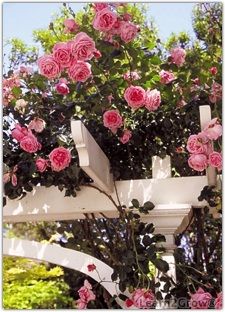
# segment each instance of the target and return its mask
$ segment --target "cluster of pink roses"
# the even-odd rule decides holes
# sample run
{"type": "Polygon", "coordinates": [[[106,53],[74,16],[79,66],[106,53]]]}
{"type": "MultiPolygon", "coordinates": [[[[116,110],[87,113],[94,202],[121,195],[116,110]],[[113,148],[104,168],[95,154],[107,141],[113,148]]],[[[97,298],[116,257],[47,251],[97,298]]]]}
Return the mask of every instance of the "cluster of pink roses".
{"type": "Polygon", "coordinates": [[[139,27],[130,21],[132,17],[130,14],[126,13],[122,15],[118,15],[115,11],[115,6],[105,3],[94,3],[95,16],[93,22],[93,27],[97,30],[102,31],[105,35],[105,39],[111,42],[113,41],[113,36],[115,35],[120,37],[123,42],[128,43],[132,41],[136,36],[139,30],[139,27]]]}
{"type": "Polygon", "coordinates": [[[197,171],[204,171],[209,165],[214,167],[218,169],[219,172],[222,168],[222,154],[213,150],[213,143],[212,145],[213,140],[217,140],[222,134],[222,127],[219,122],[217,118],[213,118],[210,122],[201,132],[196,135],[191,135],[187,142],[187,149],[191,154],[188,160],[188,163],[190,167],[197,171]]]}
{"type": "Polygon", "coordinates": [[[72,81],[79,82],[85,82],[92,74],[91,69],[91,65],[87,61],[92,59],[94,56],[99,58],[100,54],[99,51],[95,47],[95,43],[92,38],[83,32],[79,32],[72,41],[56,43],[53,48],[52,54],[43,56],[38,59],[38,64],[41,74],[46,77],[50,79],[56,78],[60,75],[62,71],[66,70],[69,77],[72,81]]]}
{"type": "Polygon", "coordinates": [[[157,110],[160,105],[161,101],[161,97],[160,93],[157,89],[149,90],[145,91],[142,87],[138,86],[133,86],[131,85],[125,90],[124,97],[130,107],[134,109],[137,109],[144,106],[150,111],[154,111],[157,110]]]}
{"type": "MultiPolygon", "coordinates": [[[[191,298],[189,304],[189,305],[191,309],[208,309],[210,305],[211,299],[212,301],[212,296],[209,292],[205,292],[202,288],[199,288],[196,293],[192,294],[191,293],[191,298]]],[[[220,292],[215,300],[214,305],[216,309],[222,309],[222,292],[220,292]]]]}
{"type": "Polygon", "coordinates": [[[77,31],[78,31],[79,27],[79,26],[75,21],[74,19],[66,19],[64,22],[64,28],[65,26],[64,31],[66,33],[73,33],[77,31]]]}
{"type": "Polygon", "coordinates": [[[96,297],[92,290],[92,287],[90,283],[86,280],[84,282],[84,286],[81,287],[78,291],[78,292],[80,299],[78,299],[76,303],[77,303],[77,308],[80,309],[86,309],[89,301],[95,300],[96,297]]]}
{"type": "MultiPolygon", "coordinates": [[[[45,121],[41,119],[36,117],[29,123],[28,127],[23,127],[19,124],[16,124],[11,134],[13,139],[17,140],[20,144],[21,149],[29,153],[35,153],[43,147],[38,141],[36,137],[32,132],[32,130],[38,133],[42,132],[45,127],[45,121]]],[[[50,166],[53,171],[60,171],[68,167],[71,161],[71,156],[70,151],[63,147],[58,147],[53,150],[49,155],[49,160],[40,157],[36,159],[36,166],[38,171],[43,172],[50,166]]]]}
{"type": "Polygon", "coordinates": [[[155,304],[156,300],[154,295],[151,290],[141,289],[136,289],[132,294],[130,298],[128,299],[126,299],[125,303],[127,308],[134,307],[139,309],[143,309],[150,308],[155,304]]]}

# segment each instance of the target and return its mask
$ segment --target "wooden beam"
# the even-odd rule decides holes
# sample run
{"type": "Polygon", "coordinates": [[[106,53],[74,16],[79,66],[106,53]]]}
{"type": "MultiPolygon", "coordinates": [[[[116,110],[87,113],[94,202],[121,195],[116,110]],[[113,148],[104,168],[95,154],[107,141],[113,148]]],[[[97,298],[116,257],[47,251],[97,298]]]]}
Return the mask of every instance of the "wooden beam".
{"type": "MultiPolygon", "coordinates": [[[[152,201],[156,206],[151,212],[149,218],[146,216],[146,221],[155,223],[156,229],[165,230],[164,232],[169,234],[175,231],[183,221],[184,217],[188,215],[192,206],[196,207],[205,205],[205,202],[198,202],[197,198],[205,185],[207,185],[207,176],[196,176],[194,177],[171,178],[163,179],[153,179],[117,181],[116,186],[121,203],[128,207],[134,198],[138,199],[141,205],[147,201],[152,201]]],[[[3,210],[3,221],[6,222],[46,221],[72,220],[77,219],[84,218],[84,213],[94,213],[99,218],[103,212],[107,217],[119,217],[116,208],[106,195],[101,193],[96,189],[85,186],[81,187],[81,191],[77,192],[77,197],[64,197],[64,191],[60,192],[57,187],[51,187],[47,188],[38,186],[21,200],[11,200],[7,199],[7,203],[3,210]]],[[[113,199],[117,202],[115,190],[111,195],[113,199]]]]}
{"type": "Polygon", "coordinates": [[[112,175],[110,172],[110,163],[107,157],[96,142],[95,140],[81,121],[77,120],[71,120],[71,130],[73,139],[75,143],[79,158],[79,165],[88,175],[94,182],[98,186],[103,190],[111,194],[113,190],[113,180],[112,175]]]}

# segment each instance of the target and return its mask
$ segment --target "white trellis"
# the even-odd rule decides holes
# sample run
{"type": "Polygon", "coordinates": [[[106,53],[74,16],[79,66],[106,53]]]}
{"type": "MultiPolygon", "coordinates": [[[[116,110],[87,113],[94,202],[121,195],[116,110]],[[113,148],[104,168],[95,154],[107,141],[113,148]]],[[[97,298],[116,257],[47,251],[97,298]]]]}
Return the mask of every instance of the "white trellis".
{"type": "MultiPolygon", "coordinates": [[[[3,210],[3,222],[10,222],[43,221],[54,221],[80,219],[85,218],[84,214],[94,213],[96,217],[101,217],[101,213],[110,218],[118,216],[118,211],[106,195],[101,193],[101,190],[107,193],[117,202],[117,198],[110,170],[110,163],[108,159],[84,125],[79,121],[71,121],[71,127],[73,138],[78,152],[80,167],[94,180],[93,185],[98,187],[99,190],[85,186],[81,187],[81,191],[78,192],[76,198],[70,197],[64,197],[64,193],[59,191],[57,187],[49,187],[49,188],[38,186],[24,198],[20,200],[11,200],[7,199],[7,203],[3,210]]],[[[147,215],[142,215],[142,221],[154,223],[157,232],[166,235],[166,242],[164,245],[167,251],[163,257],[171,263],[170,268],[170,274],[175,277],[173,252],[175,247],[174,240],[174,234],[182,232],[187,226],[192,214],[192,208],[200,207],[204,207],[207,202],[199,202],[197,198],[205,185],[216,185],[216,173],[215,168],[209,167],[206,176],[180,177],[176,178],[171,178],[171,170],[170,157],[168,156],[163,160],[156,156],[152,158],[152,169],[153,175],[152,179],[131,180],[123,181],[116,181],[115,184],[121,204],[129,206],[133,198],[139,199],[140,204],[150,200],[157,206],[147,215]]],[[[211,119],[211,113],[210,106],[200,106],[200,116],[201,130],[211,119]]],[[[40,246],[38,245],[29,245],[23,244],[27,258],[32,251],[31,246],[40,246]]],[[[3,240],[3,246],[5,250],[9,250],[12,243],[8,240],[3,240]]]]}

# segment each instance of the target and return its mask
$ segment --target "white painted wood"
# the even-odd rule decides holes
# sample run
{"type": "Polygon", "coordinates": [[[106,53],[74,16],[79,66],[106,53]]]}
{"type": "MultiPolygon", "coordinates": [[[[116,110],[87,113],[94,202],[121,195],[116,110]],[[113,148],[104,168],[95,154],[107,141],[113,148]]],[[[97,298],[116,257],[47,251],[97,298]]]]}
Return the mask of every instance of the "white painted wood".
{"type": "Polygon", "coordinates": [[[171,177],[171,159],[169,155],[168,155],[163,159],[161,159],[161,158],[157,156],[153,156],[152,159],[152,177],[156,179],[163,179],[171,177]]]}
{"type": "MultiPolygon", "coordinates": [[[[211,109],[209,105],[202,105],[204,106],[199,106],[200,118],[200,119],[201,130],[205,130],[203,129],[208,125],[211,120],[211,109]]],[[[208,185],[216,185],[217,181],[217,177],[216,168],[212,167],[213,166],[208,166],[207,171],[206,169],[208,180],[208,185]]]]}
{"type": "Polygon", "coordinates": [[[98,186],[103,190],[109,193],[113,192],[113,180],[112,175],[110,172],[110,163],[108,159],[95,140],[81,121],[77,120],[71,120],[71,129],[73,140],[74,140],[79,157],[79,165],[98,186]]]}
{"type": "MultiPolygon", "coordinates": [[[[81,252],[66,248],[64,248],[56,244],[41,243],[33,241],[12,238],[12,239],[3,238],[3,255],[21,257],[44,261],[72,269],[83,273],[89,276],[98,282],[100,282],[100,277],[102,281],[101,285],[108,291],[111,296],[120,294],[121,292],[118,287],[118,285],[111,280],[111,274],[113,273],[113,269],[109,266],[103,262],[92,256],[81,252]],[[95,264],[98,271],[89,272],[87,268],[88,264],[95,264]]],[[[124,302],[118,298],[117,301],[120,306],[124,309],[124,302]]]]}
{"type": "MultiPolygon", "coordinates": [[[[143,217],[146,222],[153,222],[156,227],[156,231],[169,234],[178,230],[181,231],[188,222],[192,206],[197,207],[205,206],[205,202],[198,202],[197,199],[203,187],[207,184],[207,180],[206,176],[196,177],[173,178],[161,179],[132,180],[126,181],[117,181],[116,185],[121,203],[127,206],[131,204],[133,198],[139,199],[140,205],[149,200],[153,202],[156,206],[150,213],[149,218],[148,215],[143,217]]],[[[118,217],[118,213],[115,207],[109,199],[109,198],[95,189],[85,186],[78,192],[76,198],[70,197],[64,197],[64,191],[60,192],[57,187],[53,187],[48,188],[39,186],[29,193],[22,200],[11,200],[7,199],[7,204],[3,208],[3,221],[6,222],[46,221],[61,220],[71,220],[84,218],[84,213],[94,213],[97,217],[101,217],[100,213],[104,213],[108,217],[118,217]]],[[[111,197],[117,202],[115,191],[111,197]]]]}

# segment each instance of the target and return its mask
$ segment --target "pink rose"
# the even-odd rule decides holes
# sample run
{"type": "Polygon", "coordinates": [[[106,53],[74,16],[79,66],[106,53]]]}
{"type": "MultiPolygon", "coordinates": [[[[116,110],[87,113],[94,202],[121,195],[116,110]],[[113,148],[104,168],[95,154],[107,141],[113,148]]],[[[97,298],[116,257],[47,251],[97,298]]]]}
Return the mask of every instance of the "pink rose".
{"type": "Polygon", "coordinates": [[[63,147],[57,147],[59,148],[55,148],[49,155],[49,157],[51,164],[52,170],[58,172],[68,167],[71,161],[71,154],[69,150],[63,147]]]}
{"type": "Polygon", "coordinates": [[[110,11],[107,7],[97,12],[93,21],[93,27],[97,30],[104,32],[110,31],[113,27],[114,24],[117,20],[117,16],[115,12],[110,11]]]}
{"type": "Polygon", "coordinates": [[[152,90],[147,90],[146,93],[145,106],[149,111],[153,111],[157,110],[160,105],[161,101],[161,98],[160,91],[154,89],[152,90]]]}
{"type": "Polygon", "coordinates": [[[209,157],[208,162],[210,166],[218,168],[219,172],[222,168],[222,154],[218,152],[213,151],[213,152],[209,154],[209,157]]]}
{"type": "Polygon", "coordinates": [[[44,120],[40,118],[36,117],[29,123],[28,127],[30,130],[34,130],[35,132],[40,133],[44,130],[46,124],[44,120]]]}
{"type": "Polygon", "coordinates": [[[218,71],[216,67],[212,67],[210,68],[210,72],[212,75],[216,75],[218,71]]]}
{"type": "Polygon", "coordinates": [[[167,84],[173,81],[175,78],[174,74],[171,72],[163,70],[161,70],[159,74],[160,76],[160,82],[163,84],[167,84]]]}
{"type": "Polygon", "coordinates": [[[19,87],[20,85],[20,80],[18,76],[19,75],[13,74],[12,76],[6,79],[3,79],[3,89],[4,87],[8,88],[19,87]]]}
{"type": "Polygon", "coordinates": [[[132,15],[128,13],[124,13],[122,16],[123,20],[126,21],[131,21],[132,17],[132,15]]]}
{"type": "Polygon", "coordinates": [[[142,87],[136,86],[130,86],[125,90],[124,97],[127,102],[129,106],[135,109],[142,107],[144,105],[146,97],[146,93],[144,89],[142,87]]]}
{"type": "Polygon", "coordinates": [[[81,61],[85,61],[90,60],[94,55],[95,50],[96,52],[95,43],[92,38],[87,35],[86,33],[82,32],[81,32],[77,34],[73,40],[68,42],[67,44],[70,51],[75,60],[81,61]]]}
{"type": "Polygon", "coordinates": [[[40,157],[36,160],[36,166],[38,171],[43,172],[45,171],[48,165],[48,160],[44,159],[40,157]]]}
{"type": "Polygon", "coordinates": [[[79,289],[78,292],[80,299],[77,300],[78,306],[78,308],[83,309],[85,309],[87,305],[88,302],[92,300],[95,300],[96,297],[92,290],[92,287],[90,283],[86,280],[84,282],[84,286],[79,289]]]}
{"type": "Polygon", "coordinates": [[[72,33],[78,30],[79,29],[79,25],[72,19],[67,19],[64,21],[65,31],[65,32],[70,33],[72,33]]]}
{"type": "Polygon", "coordinates": [[[210,293],[206,292],[201,288],[199,288],[197,292],[193,294],[191,294],[191,298],[189,304],[192,310],[193,309],[208,309],[211,301],[212,297],[210,293]]]}
{"type": "Polygon", "coordinates": [[[141,78],[139,74],[138,75],[137,71],[132,71],[130,72],[130,71],[124,74],[123,75],[124,80],[130,81],[133,80],[133,81],[135,80],[139,80],[141,78]]]}
{"type": "Polygon", "coordinates": [[[117,110],[108,110],[110,111],[106,111],[103,115],[103,120],[104,126],[108,128],[114,133],[116,133],[118,128],[119,128],[123,125],[123,121],[121,116],[117,110]]]}
{"type": "Polygon", "coordinates": [[[13,138],[14,139],[16,139],[19,143],[28,133],[28,129],[25,127],[21,127],[21,125],[20,124],[16,124],[14,129],[12,130],[11,134],[13,138]]]}
{"type": "Polygon", "coordinates": [[[197,154],[203,154],[207,153],[208,148],[207,144],[203,143],[203,141],[199,135],[192,135],[188,138],[187,145],[187,149],[190,153],[197,154]]]}
{"type": "Polygon", "coordinates": [[[89,63],[81,61],[77,61],[74,65],[69,68],[68,73],[69,76],[71,80],[78,82],[85,82],[92,74],[91,70],[91,66],[89,63]]]}
{"type": "Polygon", "coordinates": [[[45,55],[41,57],[40,57],[37,62],[41,75],[42,75],[50,79],[52,79],[56,78],[59,74],[61,69],[59,64],[54,58],[52,55],[45,55]]]}
{"type": "Polygon", "coordinates": [[[69,48],[67,44],[67,43],[62,42],[60,43],[56,43],[53,48],[53,56],[57,63],[61,65],[59,66],[62,68],[67,68],[71,66],[73,61],[73,57],[72,56],[69,48]]]}
{"type": "Polygon", "coordinates": [[[140,309],[146,308],[150,308],[155,302],[155,297],[151,290],[140,289],[136,289],[132,294],[131,299],[133,302],[134,306],[140,309]]]}
{"type": "Polygon", "coordinates": [[[91,272],[95,270],[96,268],[95,264],[89,264],[88,266],[87,264],[88,271],[91,272]]]}
{"type": "Polygon", "coordinates": [[[217,140],[222,134],[222,127],[219,122],[218,119],[219,118],[213,118],[209,123],[203,130],[206,136],[211,140],[217,140]]]}
{"type": "Polygon", "coordinates": [[[67,85],[67,80],[63,78],[61,79],[60,79],[58,83],[55,85],[56,91],[60,94],[64,95],[69,94],[70,91],[68,86],[67,85]]]}
{"type": "Polygon", "coordinates": [[[212,86],[211,87],[211,95],[209,96],[209,100],[213,103],[215,103],[222,99],[222,85],[218,84],[220,83],[213,82],[212,86]]]}
{"type": "Polygon", "coordinates": [[[103,9],[108,8],[108,4],[106,3],[96,3],[92,4],[92,5],[96,13],[97,12],[103,10],[103,9]]]}
{"type": "Polygon", "coordinates": [[[126,144],[128,141],[129,143],[129,141],[132,136],[132,135],[131,131],[130,131],[126,129],[127,130],[124,130],[122,137],[119,138],[121,139],[119,139],[121,143],[126,144]]]}
{"type": "Polygon", "coordinates": [[[139,29],[136,25],[130,22],[127,22],[123,21],[122,23],[121,21],[120,32],[120,36],[122,40],[126,43],[128,43],[133,40],[136,36],[139,29]]]}
{"type": "Polygon", "coordinates": [[[207,157],[205,154],[193,154],[189,157],[188,162],[188,166],[197,171],[203,171],[207,168],[208,164],[207,157]]]}
{"type": "Polygon", "coordinates": [[[176,64],[178,66],[180,66],[185,62],[186,52],[185,50],[179,47],[178,48],[174,48],[171,52],[171,54],[172,62],[176,64]]]}
{"type": "Polygon", "coordinates": [[[222,309],[223,307],[223,296],[221,291],[217,296],[217,298],[215,300],[215,309],[222,309]]]}
{"type": "Polygon", "coordinates": [[[102,55],[100,51],[96,49],[93,53],[94,57],[97,58],[97,59],[101,57],[102,55]]]}
{"type": "Polygon", "coordinates": [[[25,151],[29,153],[34,153],[41,149],[42,146],[41,145],[37,140],[37,138],[30,132],[24,137],[23,138],[20,142],[20,147],[25,151]]]}

